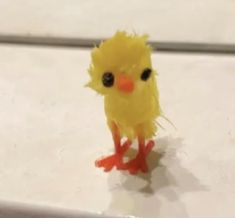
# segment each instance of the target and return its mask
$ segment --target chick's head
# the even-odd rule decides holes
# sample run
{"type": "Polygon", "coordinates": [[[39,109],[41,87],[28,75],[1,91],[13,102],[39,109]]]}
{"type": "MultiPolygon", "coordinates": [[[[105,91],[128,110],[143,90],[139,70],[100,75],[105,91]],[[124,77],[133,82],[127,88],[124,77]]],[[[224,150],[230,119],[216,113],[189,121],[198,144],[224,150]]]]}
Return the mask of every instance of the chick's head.
{"type": "Polygon", "coordinates": [[[151,50],[150,46],[146,43],[147,37],[146,35],[142,36],[133,35],[129,35],[125,32],[117,32],[113,37],[101,43],[99,47],[95,47],[92,51],[91,58],[91,64],[89,69],[89,73],[91,78],[90,82],[86,85],[103,95],[129,96],[150,88],[152,83],[154,82],[154,71],[152,70],[151,57],[151,50]]]}

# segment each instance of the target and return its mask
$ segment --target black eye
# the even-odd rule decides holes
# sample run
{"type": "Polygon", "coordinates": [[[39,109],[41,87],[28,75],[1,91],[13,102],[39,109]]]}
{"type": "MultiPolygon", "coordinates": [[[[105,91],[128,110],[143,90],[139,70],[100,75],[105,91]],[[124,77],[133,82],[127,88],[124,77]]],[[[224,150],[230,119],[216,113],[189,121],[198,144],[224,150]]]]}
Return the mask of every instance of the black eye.
{"type": "Polygon", "coordinates": [[[103,74],[102,78],[102,82],[105,87],[109,87],[113,86],[114,82],[114,77],[112,73],[111,72],[107,72],[103,74]]]}
{"type": "Polygon", "coordinates": [[[141,79],[144,81],[145,81],[150,77],[152,70],[150,68],[146,68],[146,70],[145,68],[141,75],[141,79]]]}

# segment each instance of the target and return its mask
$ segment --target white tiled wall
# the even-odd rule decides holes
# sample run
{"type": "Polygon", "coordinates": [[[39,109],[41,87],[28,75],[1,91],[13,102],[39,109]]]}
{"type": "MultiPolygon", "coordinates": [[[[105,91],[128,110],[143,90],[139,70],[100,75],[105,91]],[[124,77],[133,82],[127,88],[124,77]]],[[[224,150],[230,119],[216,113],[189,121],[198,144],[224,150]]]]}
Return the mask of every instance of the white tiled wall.
{"type": "Polygon", "coordinates": [[[85,37],[107,37],[111,35],[118,29],[124,29],[141,33],[148,33],[152,40],[165,41],[229,43],[235,43],[235,0],[131,0],[101,0],[97,1],[91,0],[14,0],[0,0],[0,33],[19,34],[26,34],[48,36],[85,37]]]}

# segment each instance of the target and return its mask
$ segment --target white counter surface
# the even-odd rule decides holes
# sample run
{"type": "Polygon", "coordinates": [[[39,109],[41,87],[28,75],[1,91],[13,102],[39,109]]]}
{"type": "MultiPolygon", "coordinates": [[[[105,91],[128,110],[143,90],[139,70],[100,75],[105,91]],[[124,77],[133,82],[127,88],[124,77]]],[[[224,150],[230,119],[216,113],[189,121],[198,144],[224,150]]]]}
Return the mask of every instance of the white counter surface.
{"type": "Polygon", "coordinates": [[[231,218],[235,216],[234,204],[235,198],[235,100],[235,56],[187,54],[176,54],[161,53],[153,54],[153,62],[159,73],[158,78],[162,107],[166,115],[177,126],[176,131],[166,121],[161,122],[166,130],[160,130],[156,140],[157,144],[149,158],[151,170],[150,174],[134,176],[114,170],[110,173],[105,173],[100,169],[94,167],[94,160],[103,155],[112,152],[112,142],[110,134],[106,126],[102,98],[83,86],[89,78],[86,72],[89,62],[89,50],[24,47],[1,45],[0,50],[0,197],[2,201],[24,202],[34,205],[60,207],[73,210],[77,210],[116,215],[130,215],[147,218],[161,218],[174,217],[187,218],[209,217],[218,218],[222,217],[231,218]]]}

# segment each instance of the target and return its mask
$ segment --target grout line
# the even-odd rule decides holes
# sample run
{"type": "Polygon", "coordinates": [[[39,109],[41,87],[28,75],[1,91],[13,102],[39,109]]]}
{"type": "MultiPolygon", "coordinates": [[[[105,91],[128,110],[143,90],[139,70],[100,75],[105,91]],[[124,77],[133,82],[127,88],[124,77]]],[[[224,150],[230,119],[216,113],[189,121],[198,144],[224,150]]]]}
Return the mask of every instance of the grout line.
{"type": "MultiPolygon", "coordinates": [[[[101,39],[75,38],[63,37],[59,37],[45,36],[47,37],[39,36],[34,36],[28,35],[24,36],[16,35],[6,35],[0,34],[0,43],[11,44],[31,45],[40,46],[45,46],[68,47],[77,47],[90,48],[98,44],[103,40],[101,39]]],[[[218,53],[231,54],[235,54],[235,44],[210,43],[204,43],[184,42],[168,41],[170,42],[158,41],[150,41],[151,47],[152,45],[153,50],[163,51],[176,52],[189,52],[218,53]]]]}
{"type": "MultiPolygon", "coordinates": [[[[10,201],[0,200],[0,218],[11,218],[15,217],[20,218],[70,218],[92,218],[119,218],[116,216],[106,216],[105,214],[99,213],[94,213],[90,212],[82,211],[78,209],[72,209],[64,208],[56,206],[43,204],[22,202],[10,201]]],[[[127,216],[123,216],[123,218],[128,218],[127,216]]]]}

